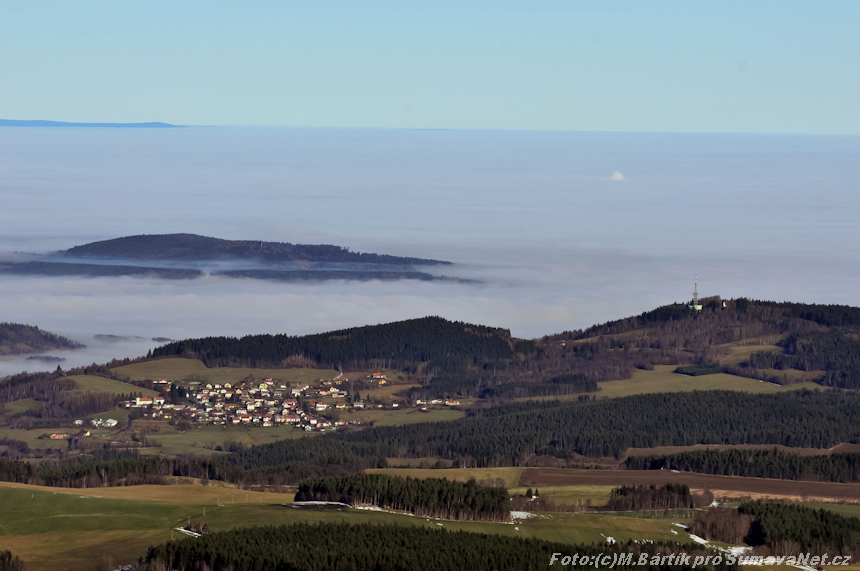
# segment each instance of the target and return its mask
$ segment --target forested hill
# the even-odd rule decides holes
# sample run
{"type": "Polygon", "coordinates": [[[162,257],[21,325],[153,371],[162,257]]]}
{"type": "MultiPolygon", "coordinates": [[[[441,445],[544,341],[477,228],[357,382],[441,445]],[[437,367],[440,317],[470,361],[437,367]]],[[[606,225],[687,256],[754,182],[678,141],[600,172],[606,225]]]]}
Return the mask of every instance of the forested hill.
{"type": "Polygon", "coordinates": [[[331,245],[314,245],[242,240],[226,240],[192,234],[138,235],[118,238],[76,246],[61,253],[65,256],[76,258],[114,258],[155,261],[160,260],[192,261],[221,260],[257,260],[265,262],[319,262],[399,265],[437,265],[450,263],[437,260],[353,252],[347,248],[331,245]]]}
{"type": "Polygon", "coordinates": [[[622,457],[629,447],[689,446],[700,444],[763,444],[805,448],[829,448],[843,442],[860,442],[860,394],[840,391],[798,391],[770,394],[751,394],[729,391],[647,394],[608,400],[570,403],[529,402],[471,411],[478,416],[456,421],[373,428],[347,433],[332,433],[312,439],[296,439],[261,445],[219,458],[224,465],[250,470],[308,463],[348,465],[355,457],[376,458],[406,457],[417,458],[431,456],[453,460],[459,465],[484,467],[524,465],[533,456],[552,456],[561,460],[576,461],[577,457],[622,457]]]}
{"type": "Polygon", "coordinates": [[[488,360],[504,359],[513,356],[513,341],[508,330],[448,321],[439,317],[426,317],[386,324],[353,328],[306,336],[268,335],[247,336],[240,339],[228,337],[212,337],[174,342],[153,350],[152,357],[179,356],[203,360],[209,366],[276,366],[291,362],[312,362],[321,366],[354,368],[375,367],[409,369],[414,372],[427,365],[438,369],[459,368],[488,360]]]}
{"type": "Polygon", "coordinates": [[[48,349],[65,348],[71,349],[84,347],[84,346],[68,338],[45,331],[35,326],[13,323],[0,323],[0,355],[7,354],[16,354],[38,352],[48,349]]]}
{"type": "Polygon", "coordinates": [[[180,341],[155,350],[153,357],[178,356],[203,359],[208,366],[282,366],[308,364],[353,368],[386,367],[424,375],[427,382],[418,396],[471,398],[553,396],[597,391],[596,382],[631,378],[636,368],[649,369],[656,365],[701,365],[711,373],[723,372],[783,384],[795,382],[801,377],[780,371],[790,369],[816,372],[806,377],[823,385],[860,389],[860,308],[844,306],[784,303],[740,299],[723,301],[716,297],[704,300],[704,309],[697,313],[682,304],[667,305],[634,317],[532,340],[512,339],[507,330],[427,318],[300,337],[257,335],[240,339],[220,337],[180,341]],[[778,345],[784,350],[753,354],[747,361],[721,364],[730,351],[728,344],[741,342],[752,345],[778,345]]]}
{"type": "Polygon", "coordinates": [[[645,328],[653,328],[668,323],[694,319],[701,321],[713,321],[717,315],[724,324],[730,321],[740,324],[756,322],[770,324],[773,333],[785,332],[794,320],[804,321],[827,327],[860,327],[860,308],[842,305],[805,304],[801,303],[752,300],[744,298],[724,300],[716,296],[702,299],[703,310],[699,312],[692,311],[686,303],[676,303],[660,307],[635,316],[595,325],[583,330],[560,334],[578,339],[584,339],[604,335],[614,335],[626,333],[645,328]]]}

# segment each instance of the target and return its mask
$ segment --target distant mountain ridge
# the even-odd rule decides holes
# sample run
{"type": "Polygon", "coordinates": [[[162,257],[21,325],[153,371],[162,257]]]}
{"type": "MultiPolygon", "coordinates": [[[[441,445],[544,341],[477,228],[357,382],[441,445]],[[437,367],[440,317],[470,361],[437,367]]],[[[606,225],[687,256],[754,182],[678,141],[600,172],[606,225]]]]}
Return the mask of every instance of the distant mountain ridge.
{"type": "Polygon", "coordinates": [[[433,275],[417,268],[424,266],[451,266],[451,262],[439,260],[356,252],[340,246],[298,244],[252,240],[228,240],[185,233],[170,234],[136,235],[89,243],[45,255],[33,255],[29,260],[0,262],[0,273],[18,275],[110,277],[129,276],[169,279],[192,279],[215,275],[224,277],[269,280],[288,282],[318,280],[401,280],[442,281],[466,283],[472,280],[433,275]]]}
{"type": "Polygon", "coordinates": [[[67,122],[43,120],[14,120],[0,119],[0,127],[58,127],[62,128],[66,127],[75,128],[182,128],[186,127],[182,125],[176,125],[160,122],[128,123],[98,123],[76,122],[67,122]]]}
{"type": "Polygon", "coordinates": [[[339,262],[407,265],[450,265],[450,263],[438,260],[354,252],[347,248],[331,245],[313,245],[244,240],[227,240],[185,233],[172,234],[137,235],[95,242],[71,248],[60,253],[65,256],[77,258],[96,257],[118,258],[140,260],[257,260],[269,262],[339,262]]]}
{"type": "Polygon", "coordinates": [[[43,330],[38,327],[24,324],[12,323],[0,323],[0,355],[12,355],[34,353],[50,349],[56,349],[60,348],[69,349],[83,348],[83,345],[65,337],[43,330]]]}

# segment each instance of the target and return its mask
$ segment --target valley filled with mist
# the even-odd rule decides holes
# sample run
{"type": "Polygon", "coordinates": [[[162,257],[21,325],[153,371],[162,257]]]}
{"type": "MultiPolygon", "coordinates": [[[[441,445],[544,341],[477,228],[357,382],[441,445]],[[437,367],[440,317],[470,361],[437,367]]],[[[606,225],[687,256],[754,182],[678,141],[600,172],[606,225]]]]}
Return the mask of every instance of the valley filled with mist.
{"type": "MultiPolygon", "coordinates": [[[[126,257],[121,265],[189,271],[195,279],[161,279],[148,272],[0,273],[0,313],[5,321],[35,325],[86,345],[86,349],[63,351],[64,367],[138,356],[159,344],[150,339],[273,333],[296,335],[432,315],[509,328],[515,336],[531,338],[586,326],[690,298],[694,273],[704,295],[860,305],[860,237],[855,223],[860,200],[852,190],[857,143],[852,137],[266,128],[190,128],[157,130],[63,129],[0,130],[0,183],[5,199],[0,214],[0,262],[59,262],[57,253],[75,246],[132,235],[195,234],[231,240],[337,245],[353,252],[370,252],[427,261],[444,260],[452,265],[410,265],[416,279],[316,279],[321,271],[340,278],[346,262],[291,260],[289,269],[312,272],[299,281],[254,279],[253,272],[265,270],[264,260],[213,259],[194,264],[126,257]],[[96,340],[95,335],[116,335],[125,339],[109,343],[96,340]]],[[[32,369],[39,364],[13,357],[0,360],[0,375],[32,369]]],[[[368,267],[373,272],[404,271],[390,260],[368,267]]],[[[62,257],[64,262],[104,264],[94,259],[62,257]]]]}

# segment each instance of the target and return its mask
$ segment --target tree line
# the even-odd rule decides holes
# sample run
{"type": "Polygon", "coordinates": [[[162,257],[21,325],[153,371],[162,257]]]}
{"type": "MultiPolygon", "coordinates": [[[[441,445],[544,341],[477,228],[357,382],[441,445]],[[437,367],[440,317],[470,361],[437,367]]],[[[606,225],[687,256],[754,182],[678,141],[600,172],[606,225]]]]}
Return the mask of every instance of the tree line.
{"type": "Polygon", "coordinates": [[[307,336],[267,335],[246,336],[240,339],[229,337],[213,337],[186,340],[167,344],[153,350],[152,358],[177,356],[200,359],[208,366],[280,367],[289,364],[291,357],[310,361],[319,366],[367,369],[377,367],[408,369],[414,372],[428,366],[434,369],[460,369],[467,365],[481,364],[486,360],[509,358],[513,353],[509,330],[449,321],[438,317],[416,319],[380,325],[360,327],[307,336]]]}
{"type": "Polygon", "coordinates": [[[628,470],[658,470],[665,469],[721,475],[779,479],[833,482],[860,482],[860,453],[848,453],[813,455],[801,455],[774,448],[765,450],[745,450],[739,449],[717,450],[699,450],[666,455],[631,456],[625,460],[624,465],[628,470]]]}
{"type": "Polygon", "coordinates": [[[510,500],[507,489],[503,487],[492,487],[479,485],[473,480],[466,482],[450,481],[445,478],[431,478],[417,479],[381,474],[350,474],[341,476],[333,476],[301,482],[296,495],[296,501],[321,501],[338,502],[359,506],[377,506],[383,508],[409,512],[419,516],[458,520],[505,522],[511,521],[510,500]]]}
{"type": "Polygon", "coordinates": [[[662,486],[646,485],[621,486],[611,489],[610,498],[607,504],[607,509],[611,511],[631,511],[699,508],[709,505],[713,500],[713,495],[704,495],[692,494],[688,485],[668,483],[662,486]]]}
{"type": "Polygon", "coordinates": [[[750,546],[758,548],[757,552],[777,556],[795,556],[805,553],[860,557],[860,518],[843,516],[827,509],[816,509],[796,503],[767,502],[759,500],[740,504],[737,509],[729,508],[716,508],[698,513],[690,531],[704,538],[738,544],[744,541],[750,546]]]}
{"type": "MultiPolygon", "coordinates": [[[[372,569],[380,571],[430,571],[447,570],[494,571],[501,569],[516,571],[532,571],[546,569],[554,554],[560,554],[552,568],[573,569],[595,569],[591,564],[561,565],[560,556],[576,554],[593,559],[595,555],[617,555],[633,553],[632,562],[619,562],[614,569],[648,571],[686,571],[690,566],[669,565],[667,559],[649,557],[647,564],[635,565],[639,553],[666,554],[683,551],[691,555],[714,555],[700,546],[661,542],[644,546],[630,542],[624,545],[571,545],[541,540],[459,531],[454,532],[423,526],[323,523],[317,524],[299,523],[286,526],[241,528],[192,539],[170,542],[149,548],[145,560],[134,566],[135,571],[300,571],[359,570],[372,569]]],[[[706,571],[737,569],[726,564],[724,557],[716,568],[710,561],[707,565],[695,567],[706,571]]]]}
{"type": "Polygon", "coordinates": [[[739,515],[750,515],[754,519],[746,540],[751,546],[766,545],[774,555],[794,555],[807,552],[860,556],[860,518],[843,516],[826,509],[815,509],[798,504],[756,501],[743,503],[738,508],[739,515]]]}
{"type": "Polygon", "coordinates": [[[755,369],[796,369],[806,371],[825,371],[822,377],[815,381],[823,385],[853,389],[860,388],[860,341],[855,330],[831,330],[790,335],[779,344],[783,347],[783,353],[758,352],[751,355],[748,361],[748,366],[755,369]]]}
{"type": "Polygon", "coordinates": [[[0,571],[26,571],[26,566],[19,558],[15,556],[9,551],[0,551],[0,571]]]}

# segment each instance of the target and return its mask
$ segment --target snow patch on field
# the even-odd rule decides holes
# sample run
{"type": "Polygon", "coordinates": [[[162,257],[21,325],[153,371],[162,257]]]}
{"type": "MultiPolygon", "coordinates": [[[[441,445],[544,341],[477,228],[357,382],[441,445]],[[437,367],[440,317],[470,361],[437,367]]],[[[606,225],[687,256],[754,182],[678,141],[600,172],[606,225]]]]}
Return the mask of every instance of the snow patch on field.
{"type": "Polygon", "coordinates": [[[539,517],[535,514],[530,512],[518,511],[510,511],[511,515],[514,519],[519,520],[524,520],[532,518],[539,517]]]}
{"type": "Polygon", "coordinates": [[[691,534],[690,535],[690,539],[695,542],[702,545],[707,545],[711,542],[695,535],[691,534]]]}

